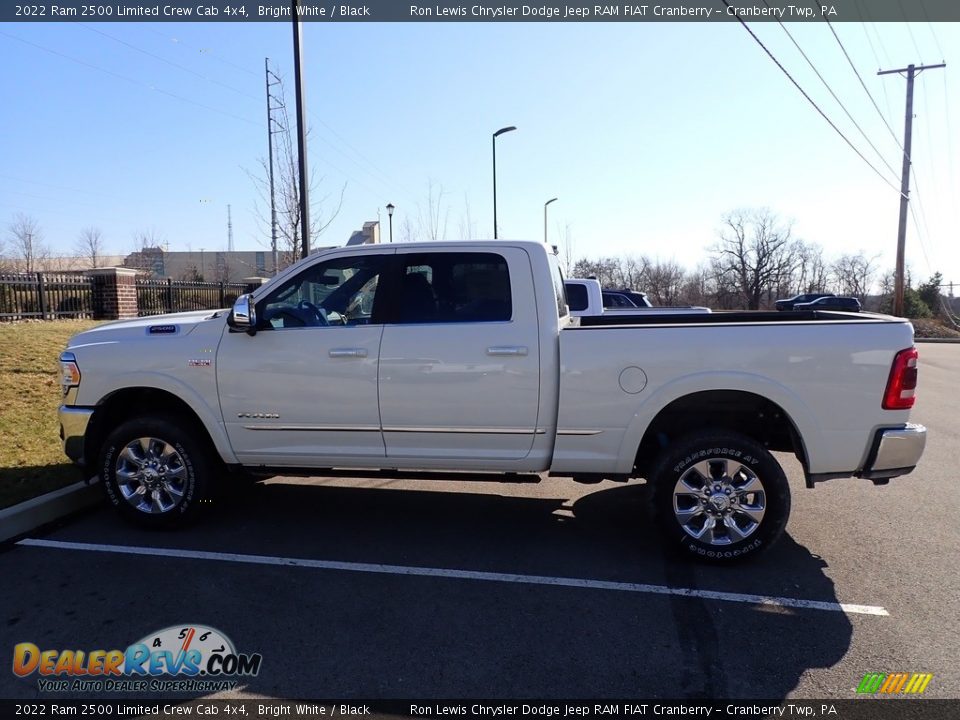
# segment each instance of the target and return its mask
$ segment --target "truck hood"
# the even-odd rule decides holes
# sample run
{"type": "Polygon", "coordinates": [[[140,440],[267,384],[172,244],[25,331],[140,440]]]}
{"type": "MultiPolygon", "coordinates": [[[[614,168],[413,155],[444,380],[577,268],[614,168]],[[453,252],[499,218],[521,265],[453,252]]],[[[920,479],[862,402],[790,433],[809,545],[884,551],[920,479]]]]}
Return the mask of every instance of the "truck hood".
{"type": "Polygon", "coordinates": [[[68,349],[75,348],[85,345],[113,342],[126,339],[154,337],[159,341],[165,338],[188,335],[203,322],[225,324],[229,309],[196,311],[150,316],[134,319],[109,322],[73,336],[68,343],[68,349]]]}

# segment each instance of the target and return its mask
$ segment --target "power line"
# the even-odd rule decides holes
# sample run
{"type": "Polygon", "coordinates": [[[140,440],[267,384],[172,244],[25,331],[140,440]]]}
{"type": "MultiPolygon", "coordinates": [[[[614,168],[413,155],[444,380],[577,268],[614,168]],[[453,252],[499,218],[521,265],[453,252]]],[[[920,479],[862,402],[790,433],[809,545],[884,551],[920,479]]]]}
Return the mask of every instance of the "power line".
{"type": "Polygon", "coordinates": [[[261,127],[261,124],[248,119],[190,99],[142,82],[80,59],[68,55],[17,36],[1,31],[0,35],[7,37],[45,52],[62,58],[91,69],[104,73],[113,77],[170,97],[189,104],[242,122],[261,127]]]}
{"type": "MultiPolygon", "coordinates": [[[[860,0],[854,0],[854,6],[860,20],[864,33],[877,64],[878,70],[884,64],[888,65],[892,64],[890,61],[885,49],[882,45],[882,41],[876,28],[875,23],[870,23],[873,27],[874,32],[877,36],[877,41],[880,45],[886,60],[885,64],[881,62],[868,30],[868,25],[860,8],[860,0]]],[[[881,84],[887,109],[887,117],[891,116],[892,112],[890,98],[885,84],[881,84]]]]}
{"type": "MultiPolygon", "coordinates": [[[[886,160],[881,153],[869,138],[866,133],[853,117],[846,107],[813,63],[781,20],[776,20],[780,26],[828,91],[860,133],[864,139],[877,155],[880,160],[895,177],[897,177],[897,172],[886,160]]],[[[769,8],[770,6],[767,0],[763,0],[764,4],[769,8]]]]}
{"type": "Polygon", "coordinates": [[[924,0],[918,0],[927,25],[933,38],[941,59],[945,59],[945,57],[937,35],[932,24],[927,10],[925,5],[924,0]]]}
{"type": "MultiPolygon", "coordinates": [[[[874,172],[884,182],[899,193],[895,185],[886,178],[860,151],[833,122],[817,104],[806,92],[772,53],[763,43],[741,17],[737,15],[738,21],[796,88],[830,126],[846,143],[874,172]]],[[[728,0],[721,0],[727,8],[731,7],[728,0]]]]}
{"type": "Polygon", "coordinates": [[[907,17],[904,9],[901,0],[897,0],[897,3],[903,17],[904,23],[910,38],[921,64],[923,62],[921,53],[914,36],[910,27],[910,23],[907,17]]]}
{"type": "Polygon", "coordinates": [[[873,96],[867,87],[861,75],[854,64],[846,49],[829,20],[825,18],[826,22],[849,64],[878,114],[899,148],[903,151],[903,146],[877,104],[873,96]]]}
{"type": "Polygon", "coordinates": [[[173,37],[152,28],[149,28],[152,33],[169,40],[181,47],[195,49],[202,55],[206,55],[222,63],[239,71],[253,76],[258,78],[258,74],[249,69],[236,64],[221,57],[208,48],[195,48],[191,45],[182,41],[179,38],[173,37]]]}
{"type": "Polygon", "coordinates": [[[139,47],[84,23],[80,23],[81,26],[90,31],[98,34],[135,51],[171,66],[182,71],[206,81],[227,89],[249,99],[259,103],[259,99],[245,91],[206,76],[196,71],[163,57],[139,47]]]}

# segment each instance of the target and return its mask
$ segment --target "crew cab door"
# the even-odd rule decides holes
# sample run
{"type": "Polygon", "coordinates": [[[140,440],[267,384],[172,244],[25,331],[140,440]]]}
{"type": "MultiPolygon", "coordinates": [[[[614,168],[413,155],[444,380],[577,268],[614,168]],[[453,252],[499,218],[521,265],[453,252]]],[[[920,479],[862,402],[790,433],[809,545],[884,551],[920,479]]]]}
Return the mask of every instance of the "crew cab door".
{"type": "Polygon", "coordinates": [[[320,466],[351,461],[378,467],[385,454],[378,409],[377,379],[382,331],[380,281],[393,252],[359,253],[354,251],[317,262],[283,282],[256,304],[257,334],[226,331],[217,350],[217,374],[220,402],[226,430],[238,459],[245,464],[320,466]]]}
{"type": "Polygon", "coordinates": [[[530,261],[523,249],[464,246],[431,250],[399,249],[395,258],[396,273],[393,279],[394,308],[384,327],[379,374],[380,411],[387,457],[401,466],[469,468],[471,460],[484,462],[488,468],[498,467],[497,462],[520,460],[529,454],[537,431],[540,356],[537,314],[530,261]]]}

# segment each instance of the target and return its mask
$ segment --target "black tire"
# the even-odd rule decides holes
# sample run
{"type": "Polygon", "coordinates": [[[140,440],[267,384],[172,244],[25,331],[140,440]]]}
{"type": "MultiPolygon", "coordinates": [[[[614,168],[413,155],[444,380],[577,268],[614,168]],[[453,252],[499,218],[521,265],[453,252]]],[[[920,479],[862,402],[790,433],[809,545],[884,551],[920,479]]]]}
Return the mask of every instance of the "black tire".
{"type": "Polygon", "coordinates": [[[791,500],[789,486],[782,468],[770,452],[750,438],[733,432],[721,431],[703,431],[682,438],[667,448],[659,459],[651,475],[654,509],[668,549],[678,552],[683,556],[717,564],[725,564],[751,558],[770,548],[783,533],[790,513],[791,500]],[[685,525],[678,515],[688,510],[685,525]],[[698,531],[705,531],[701,540],[694,536],[698,531]],[[712,517],[713,529],[704,529],[712,517]],[[700,469],[710,471],[707,479],[700,469]],[[728,525],[729,521],[736,525],[732,530],[728,525]]]}
{"type": "Polygon", "coordinates": [[[210,451],[201,439],[202,434],[180,418],[169,416],[144,416],[125,421],[109,434],[101,450],[99,465],[103,487],[110,502],[124,518],[142,527],[155,528],[170,528],[182,525],[194,519],[208,497],[212,483],[210,451]],[[139,470],[150,475],[144,478],[119,477],[118,473],[134,473],[139,470]],[[138,487],[142,487],[140,499],[128,500],[127,496],[138,487]],[[138,467],[142,460],[158,463],[159,467],[138,467]],[[147,439],[145,448],[143,442],[136,444],[125,454],[127,448],[142,438],[147,439]],[[147,489],[149,482],[158,491],[156,497],[147,489]]]}

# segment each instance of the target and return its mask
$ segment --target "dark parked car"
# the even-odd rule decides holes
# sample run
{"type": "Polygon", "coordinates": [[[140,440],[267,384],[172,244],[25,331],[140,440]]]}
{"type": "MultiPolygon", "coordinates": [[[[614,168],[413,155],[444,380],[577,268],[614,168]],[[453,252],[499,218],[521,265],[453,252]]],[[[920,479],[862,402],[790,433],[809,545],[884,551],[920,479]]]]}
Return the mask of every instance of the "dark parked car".
{"type": "Polygon", "coordinates": [[[611,291],[620,293],[630,299],[636,307],[640,308],[647,307],[653,307],[646,293],[635,291],[625,287],[624,289],[611,291]]]}
{"type": "Polygon", "coordinates": [[[826,297],[822,297],[811,302],[803,303],[798,303],[793,306],[793,311],[826,310],[835,310],[853,312],[859,312],[861,309],[861,304],[857,298],[851,297],[843,297],[830,296],[826,297]]]}
{"type": "Polygon", "coordinates": [[[778,311],[786,311],[795,309],[795,305],[799,304],[810,303],[821,298],[835,297],[834,293],[807,293],[805,294],[800,294],[788,299],[781,299],[776,301],[775,306],[778,311]]]}
{"type": "Polygon", "coordinates": [[[602,303],[604,308],[633,308],[638,306],[624,293],[617,291],[610,291],[604,290],[602,293],[602,303]]]}

